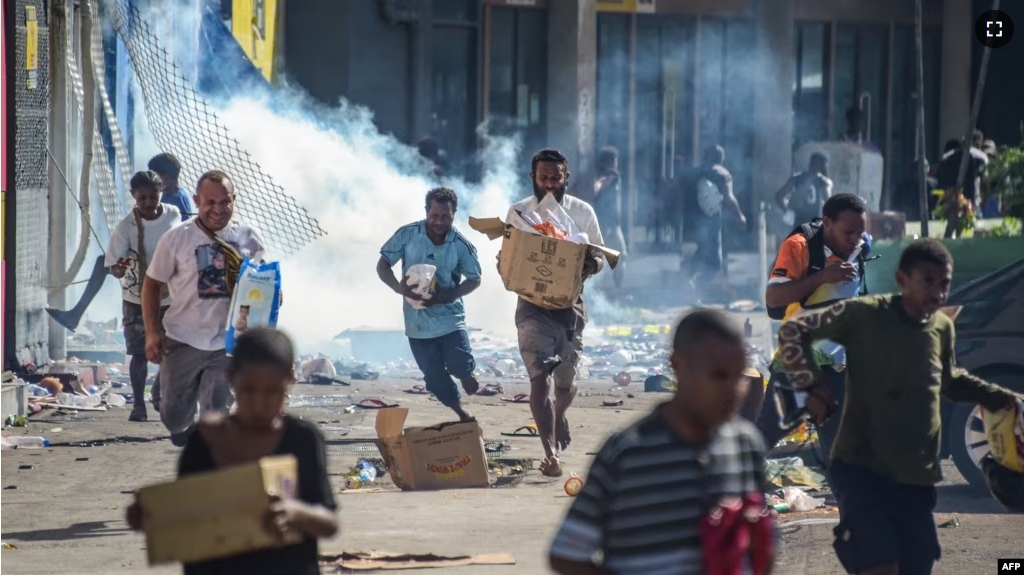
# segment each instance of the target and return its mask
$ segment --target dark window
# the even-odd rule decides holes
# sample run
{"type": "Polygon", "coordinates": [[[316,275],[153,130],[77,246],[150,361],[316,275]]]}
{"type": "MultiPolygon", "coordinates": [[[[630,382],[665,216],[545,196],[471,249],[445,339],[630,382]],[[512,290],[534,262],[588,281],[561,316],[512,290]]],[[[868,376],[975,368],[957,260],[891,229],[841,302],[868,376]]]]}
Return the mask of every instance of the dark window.
{"type": "Polygon", "coordinates": [[[437,20],[466,21],[471,21],[476,20],[476,10],[478,2],[474,0],[433,0],[432,4],[433,18],[437,20]]]}
{"type": "Polygon", "coordinates": [[[794,104],[795,114],[794,137],[797,146],[812,141],[821,141],[827,139],[827,103],[828,93],[827,88],[829,55],[828,28],[826,23],[804,22],[796,24],[795,35],[795,44],[796,64],[794,90],[794,104]]]}
{"type": "Polygon", "coordinates": [[[888,64],[887,44],[888,40],[888,28],[881,25],[865,25],[841,24],[837,27],[834,91],[833,134],[839,138],[847,133],[846,112],[853,107],[862,107],[863,113],[862,136],[882,148],[884,142],[886,79],[888,64]]]}
{"type": "Polygon", "coordinates": [[[434,27],[433,35],[431,94],[432,114],[432,134],[446,152],[450,166],[459,173],[474,150],[474,132],[476,120],[475,74],[476,64],[476,30],[472,28],[454,27],[434,27]]]}
{"type": "Polygon", "coordinates": [[[547,29],[547,14],[544,10],[501,8],[493,8],[490,17],[488,109],[489,131],[494,134],[508,136],[521,136],[522,142],[521,165],[526,165],[529,157],[546,143],[547,29]]]}

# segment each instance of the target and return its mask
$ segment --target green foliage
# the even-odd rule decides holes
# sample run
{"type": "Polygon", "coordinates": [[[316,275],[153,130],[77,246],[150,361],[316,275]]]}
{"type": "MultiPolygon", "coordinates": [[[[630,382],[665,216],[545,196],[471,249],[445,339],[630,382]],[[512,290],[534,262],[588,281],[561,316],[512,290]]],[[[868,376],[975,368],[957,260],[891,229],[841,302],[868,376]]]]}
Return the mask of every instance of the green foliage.
{"type": "Polygon", "coordinates": [[[999,149],[995,157],[991,159],[984,169],[982,175],[990,184],[991,193],[995,193],[1000,197],[1003,213],[1018,219],[1022,219],[1023,209],[1023,190],[1025,186],[1023,179],[1023,168],[1025,168],[1025,156],[1022,144],[1015,146],[1006,146],[999,149]]]}
{"type": "Polygon", "coordinates": [[[1022,220],[1012,217],[1004,217],[1001,223],[990,231],[990,235],[994,237],[1006,238],[1011,237],[1018,237],[1022,236],[1022,220]]]}

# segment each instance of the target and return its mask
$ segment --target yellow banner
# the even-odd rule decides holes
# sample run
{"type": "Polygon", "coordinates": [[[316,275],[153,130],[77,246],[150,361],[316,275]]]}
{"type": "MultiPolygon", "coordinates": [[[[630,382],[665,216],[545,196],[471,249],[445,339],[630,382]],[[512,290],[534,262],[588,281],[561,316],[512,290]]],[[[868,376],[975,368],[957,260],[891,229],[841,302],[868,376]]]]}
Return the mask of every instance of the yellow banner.
{"type": "Polygon", "coordinates": [[[28,71],[27,78],[27,89],[32,90],[36,89],[37,83],[38,53],[38,24],[36,11],[36,7],[32,6],[26,6],[25,10],[26,20],[26,70],[28,71]]]}
{"type": "Polygon", "coordinates": [[[277,0],[233,0],[232,9],[232,33],[251,61],[268,81],[273,81],[277,16],[278,6],[277,0]]]}
{"type": "Polygon", "coordinates": [[[597,11],[602,12],[631,13],[655,13],[655,0],[597,0],[597,11]]]}

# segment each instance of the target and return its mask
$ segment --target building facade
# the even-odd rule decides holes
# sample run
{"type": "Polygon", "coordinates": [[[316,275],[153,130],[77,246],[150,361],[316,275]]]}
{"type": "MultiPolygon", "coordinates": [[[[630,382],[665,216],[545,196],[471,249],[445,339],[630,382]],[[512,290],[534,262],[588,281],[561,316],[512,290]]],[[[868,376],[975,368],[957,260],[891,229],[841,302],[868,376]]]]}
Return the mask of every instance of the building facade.
{"type": "MultiPolygon", "coordinates": [[[[297,82],[323,103],[334,104],[342,97],[371,108],[381,129],[411,143],[427,135],[438,140],[456,167],[471,174],[483,124],[489,134],[515,135],[523,139],[524,161],[537,148],[551,144],[568,152],[577,181],[588,180],[595,150],[609,144],[620,149],[630,225],[626,231],[631,248],[645,250],[674,244],[673,227],[663,220],[658,197],[680,168],[695,163],[706,145],[723,145],[741,205],[749,215],[784,182],[793,169],[791,151],[804,142],[839,138],[845,131],[845,111],[856,106],[864,112],[863,134],[881,150],[885,159],[885,191],[913,175],[916,111],[914,1],[910,0],[360,0],[345,2],[291,1],[276,4],[275,80],[297,82]]],[[[926,155],[935,162],[944,141],[962,135],[966,128],[981,46],[973,37],[974,18],[991,3],[968,0],[923,0],[926,155]]],[[[979,126],[1001,144],[1020,141],[1022,83],[1018,72],[1008,88],[993,74],[979,126]]],[[[1021,50],[1019,40],[993,57],[993,67],[1008,59],[1021,70],[1021,50]]],[[[752,243],[751,233],[732,241],[752,243]]],[[[224,1],[225,20],[233,7],[224,1]]]]}

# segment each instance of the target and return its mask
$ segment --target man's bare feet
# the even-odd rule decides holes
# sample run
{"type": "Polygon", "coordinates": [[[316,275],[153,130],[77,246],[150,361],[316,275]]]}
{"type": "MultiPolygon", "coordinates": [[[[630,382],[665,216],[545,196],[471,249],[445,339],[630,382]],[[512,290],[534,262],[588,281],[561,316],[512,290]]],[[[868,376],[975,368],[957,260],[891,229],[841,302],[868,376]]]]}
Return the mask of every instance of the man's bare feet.
{"type": "Polygon", "coordinates": [[[555,428],[555,445],[558,452],[562,452],[569,448],[571,441],[571,436],[569,428],[568,420],[564,412],[561,416],[556,415],[555,428]]]}
{"type": "Polygon", "coordinates": [[[459,418],[461,422],[466,422],[475,421],[475,417],[464,409],[461,405],[452,408],[459,418]]]}
{"type": "Polygon", "coordinates": [[[539,466],[539,469],[543,476],[547,477],[556,478],[561,477],[563,474],[561,463],[558,457],[553,455],[542,460],[539,466]]]}
{"type": "Polygon", "coordinates": [[[463,389],[467,395],[475,395],[481,387],[479,383],[472,374],[465,377],[459,378],[463,389]]]}

